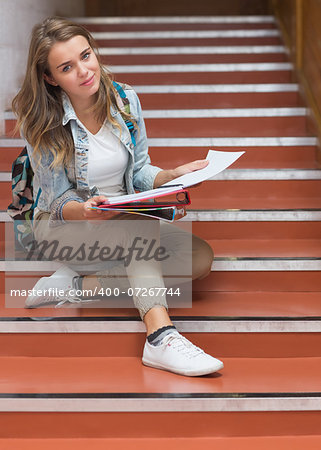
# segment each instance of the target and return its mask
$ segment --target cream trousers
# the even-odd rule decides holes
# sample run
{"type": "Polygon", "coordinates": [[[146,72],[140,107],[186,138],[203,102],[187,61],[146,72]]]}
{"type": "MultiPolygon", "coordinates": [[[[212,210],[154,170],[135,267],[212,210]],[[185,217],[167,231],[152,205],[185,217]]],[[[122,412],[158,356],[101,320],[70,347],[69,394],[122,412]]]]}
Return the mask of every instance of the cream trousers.
{"type": "Polygon", "coordinates": [[[188,231],[187,223],[179,224],[172,224],[154,219],[143,218],[143,216],[130,214],[121,214],[111,220],[101,221],[87,221],[81,222],[75,221],[49,228],[48,222],[49,214],[44,212],[39,212],[34,219],[34,233],[36,241],[36,253],[40,250],[44,259],[59,261],[71,267],[80,274],[95,273],[98,279],[99,287],[126,290],[130,287],[134,304],[138,310],[142,319],[149,310],[154,307],[164,307],[168,309],[165,287],[189,282],[193,279],[204,276],[209,272],[213,258],[213,252],[207,243],[188,231]],[[150,288],[162,288],[149,290],[154,295],[145,295],[150,288]]]}

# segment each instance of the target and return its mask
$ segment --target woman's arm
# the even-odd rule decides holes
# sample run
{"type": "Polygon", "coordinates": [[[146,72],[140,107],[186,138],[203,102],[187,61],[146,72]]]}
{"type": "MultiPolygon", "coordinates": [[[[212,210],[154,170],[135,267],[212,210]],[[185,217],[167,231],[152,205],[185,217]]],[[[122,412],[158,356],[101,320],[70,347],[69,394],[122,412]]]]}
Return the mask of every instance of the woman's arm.
{"type": "Polygon", "coordinates": [[[134,151],[135,158],[134,175],[133,183],[135,188],[141,191],[147,190],[158,187],[167,182],[171,181],[180,176],[206,167],[208,164],[208,160],[198,160],[179,166],[174,169],[164,170],[152,165],[148,154],[148,150],[146,130],[141,107],[140,102],[137,95],[133,89],[131,88],[126,90],[132,108],[132,112],[137,122],[139,128],[139,132],[137,138],[137,144],[134,151]]]}

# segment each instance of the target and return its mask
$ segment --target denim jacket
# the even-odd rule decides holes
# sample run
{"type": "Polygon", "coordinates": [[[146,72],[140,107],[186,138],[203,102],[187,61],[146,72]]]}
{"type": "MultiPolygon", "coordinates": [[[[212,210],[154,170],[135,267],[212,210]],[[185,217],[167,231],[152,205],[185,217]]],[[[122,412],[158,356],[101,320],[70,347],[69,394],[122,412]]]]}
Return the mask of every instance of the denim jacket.
{"type": "MultiPolygon", "coordinates": [[[[64,127],[69,121],[74,143],[75,153],[74,157],[68,166],[49,168],[53,158],[51,154],[42,156],[40,162],[37,167],[33,157],[33,147],[26,143],[28,153],[34,172],[34,199],[40,193],[37,206],[38,210],[50,213],[49,224],[55,226],[64,222],[62,213],[63,207],[67,202],[72,201],[84,202],[91,197],[99,194],[97,187],[90,189],[88,182],[88,154],[89,146],[87,134],[77,116],[67,95],[62,94],[64,112],[63,123],[64,127]]],[[[129,85],[122,85],[130,104],[130,110],[137,123],[139,129],[135,131],[136,146],[132,145],[131,135],[119,111],[111,105],[111,114],[121,126],[121,132],[116,126],[112,126],[112,131],[120,140],[129,153],[129,159],[125,174],[125,184],[128,195],[134,193],[136,189],[140,191],[152,189],[155,177],[161,169],[150,164],[150,158],[148,154],[147,136],[140,103],[137,94],[129,85]]]]}

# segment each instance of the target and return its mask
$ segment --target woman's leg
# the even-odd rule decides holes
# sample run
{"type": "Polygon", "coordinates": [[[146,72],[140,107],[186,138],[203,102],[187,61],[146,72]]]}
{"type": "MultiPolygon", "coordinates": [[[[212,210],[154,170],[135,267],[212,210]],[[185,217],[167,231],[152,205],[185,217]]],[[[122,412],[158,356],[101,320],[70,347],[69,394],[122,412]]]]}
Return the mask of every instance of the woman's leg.
{"type": "MultiPolygon", "coordinates": [[[[167,267],[167,272],[173,274],[178,267],[192,259],[190,279],[195,280],[205,278],[210,273],[214,255],[211,247],[207,242],[195,235],[182,230],[173,225],[165,223],[161,223],[161,244],[167,249],[171,249],[172,253],[171,263],[166,262],[162,269],[163,274],[167,267]],[[192,250],[192,257],[190,253],[190,246],[192,250]]],[[[125,267],[121,266],[109,270],[108,274],[101,273],[99,276],[95,275],[84,277],[83,285],[84,290],[93,291],[97,285],[112,288],[119,287],[119,278],[122,278],[122,286],[127,290],[130,286],[125,267]]],[[[147,331],[156,329],[166,325],[172,324],[166,308],[161,308],[161,304],[156,306],[151,305],[150,310],[143,316],[147,331]]],[[[176,283],[176,277],[171,285],[172,278],[166,278],[166,286],[169,287],[176,283]]]]}
{"type": "MultiPolygon", "coordinates": [[[[69,253],[75,254],[75,250],[83,246],[86,250],[85,254],[86,258],[79,260],[80,252],[67,264],[77,271],[77,264],[86,265],[87,272],[97,262],[97,257],[93,261],[89,261],[88,249],[95,248],[117,250],[118,257],[123,264],[104,270],[97,275],[91,275],[83,277],[81,289],[86,290],[97,291],[101,288],[119,288],[125,292],[128,287],[132,288],[134,304],[139,311],[142,319],[149,310],[155,306],[167,309],[167,304],[160,260],[153,253],[160,247],[159,238],[159,220],[142,220],[141,216],[131,215],[123,215],[118,219],[94,224],[86,222],[80,223],[75,222],[56,227],[49,227],[47,212],[36,216],[34,231],[39,248],[44,248],[41,243],[46,242],[44,256],[50,260],[52,255],[52,243],[56,243],[56,255],[66,255],[66,250],[71,249],[69,253]],[[131,255],[127,259],[123,260],[123,255],[131,255]],[[147,295],[151,288],[151,296],[147,295]],[[153,249],[148,253],[149,248],[153,249]]],[[[27,299],[27,307],[33,307],[39,306],[48,300],[33,298],[27,299]]],[[[62,283],[63,268],[59,272],[59,287],[62,283]]],[[[104,263],[102,257],[98,259],[102,267],[111,262],[104,263]]],[[[53,281],[43,280],[42,285],[53,281]]],[[[68,277],[73,275],[69,270],[68,277]]],[[[72,281],[67,279],[69,286],[72,281]]]]}
{"type": "MultiPolygon", "coordinates": [[[[145,296],[137,293],[133,296],[135,305],[138,309],[146,327],[147,335],[142,360],[145,365],[189,376],[194,376],[208,374],[219,370],[223,367],[223,363],[209,355],[194,345],[180,334],[173,325],[168,315],[165,295],[155,296],[145,296]]],[[[144,288],[160,288],[164,286],[160,262],[153,258],[146,260],[142,258],[131,260],[126,268],[130,284],[134,291],[144,288]]],[[[158,222],[154,221],[150,223],[139,223],[135,221],[124,232],[124,227],[118,223],[115,227],[111,226],[108,233],[103,234],[109,243],[118,244],[126,248],[131,245],[133,238],[138,236],[147,241],[154,241],[159,248],[159,237],[157,233],[158,222]]],[[[209,270],[211,253],[207,245],[201,240],[194,238],[195,244],[193,248],[196,257],[200,260],[207,254],[207,263],[199,261],[193,270],[193,275],[203,276],[209,270]]],[[[52,240],[59,238],[59,244],[63,246],[70,245],[70,239],[77,238],[74,233],[66,233],[67,228],[56,230],[47,228],[42,236],[40,232],[38,238],[46,238],[50,235],[52,240]]],[[[185,269],[186,255],[191,254],[190,250],[185,249],[177,235],[171,229],[171,248],[180,249],[187,254],[182,258],[178,255],[177,264],[181,258],[183,273],[185,275],[185,269]]],[[[95,240],[97,235],[90,229],[91,232],[86,234],[86,242],[95,240]]],[[[51,287],[50,278],[53,282],[54,275],[46,279],[42,278],[44,286],[51,287]]],[[[91,281],[103,285],[105,278],[95,280],[92,276],[91,281]]],[[[58,281],[61,285],[64,268],[59,271],[58,281]]],[[[85,283],[89,281],[89,277],[85,277],[85,283]]],[[[68,274],[69,278],[74,274],[68,274]]]]}

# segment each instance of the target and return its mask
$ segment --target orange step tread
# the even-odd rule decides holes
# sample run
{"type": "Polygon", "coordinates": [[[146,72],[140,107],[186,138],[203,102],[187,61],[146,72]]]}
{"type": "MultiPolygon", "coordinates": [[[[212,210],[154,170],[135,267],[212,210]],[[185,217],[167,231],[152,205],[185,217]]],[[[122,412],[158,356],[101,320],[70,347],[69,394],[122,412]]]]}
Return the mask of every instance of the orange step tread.
{"type": "MultiPolygon", "coordinates": [[[[171,72],[158,73],[121,73],[117,73],[116,81],[123,82],[125,79],[127,84],[134,85],[153,85],[157,84],[164,85],[173,84],[177,85],[182,84],[195,84],[196,80],[198,84],[235,84],[270,83],[289,83],[293,82],[292,75],[290,70],[286,71],[250,72],[185,72],[169,73],[171,72]]],[[[132,46],[133,44],[129,41],[126,45],[123,41],[124,45],[132,46]]]]}
{"type": "Polygon", "coordinates": [[[103,439],[87,438],[79,438],[59,439],[55,438],[39,439],[0,439],[0,448],[7,450],[58,450],[70,450],[74,449],[81,450],[104,450],[108,449],[117,450],[128,450],[129,448],[133,450],[162,450],[165,448],[169,450],[198,450],[203,449],[230,450],[272,450],[301,450],[306,447],[309,450],[319,450],[321,447],[321,436],[261,436],[259,437],[194,437],[184,438],[180,437],[170,438],[156,437],[158,438],[135,438],[131,437],[123,438],[107,438],[103,439]]]}
{"type": "MultiPolygon", "coordinates": [[[[14,357],[26,356],[37,357],[62,357],[66,358],[81,357],[102,357],[106,358],[113,357],[134,357],[141,358],[144,344],[146,338],[145,333],[67,333],[63,330],[59,333],[0,333],[0,355],[14,357]]],[[[218,356],[224,360],[228,358],[293,358],[320,357],[321,333],[273,333],[269,332],[263,333],[238,333],[233,331],[229,333],[215,333],[211,332],[203,333],[182,333],[196,345],[204,349],[211,354],[218,356]]],[[[63,323],[60,328],[64,328],[63,323]]]]}
{"type": "MultiPolygon", "coordinates": [[[[229,239],[211,239],[207,241],[211,246],[214,252],[215,257],[255,257],[259,258],[274,257],[290,257],[294,258],[305,257],[321,257],[321,239],[238,239],[234,239],[233,237],[229,239]]],[[[0,259],[5,259],[5,243],[0,241],[0,259]]],[[[215,235],[215,230],[212,231],[215,235]]]]}
{"type": "MultiPolygon", "coordinates": [[[[253,180],[218,180],[205,182],[199,187],[191,190],[191,197],[192,201],[191,208],[198,209],[298,209],[321,208],[321,198],[319,195],[321,184],[321,180],[271,180],[267,181],[253,180]]],[[[11,201],[11,182],[0,182],[0,190],[2,195],[0,201],[0,209],[6,210],[8,205],[11,201]]]]}
{"type": "Polygon", "coordinates": [[[125,63],[126,65],[133,64],[145,65],[154,64],[185,64],[230,63],[247,63],[256,62],[260,63],[269,62],[273,63],[280,62],[287,62],[288,58],[285,53],[266,53],[238,54],[236,50],[234,54],[199,54],[191,52],[190,54],[183,54],[178,52],[177,54],[162,54],[146,55],[142,54],[128,55],[105,55],[101,58],[103,63],[107,65],[121,65],[125,63]]]}
{"type": "MultiPolygon", "coordinates": [[[[141,412],[137,414],[129,413],[109,412],[96,414],[83,412],[84,413],[38,412],[0,413],[1,427],[1,438],[19,437],[36,439],[52,437],[69,438],[90,438],[90,442],[98,438],[138,438],[145,436],[147,429],[150,437],[164,438],[164,434],[171,438],[188,438],[192,443],[194,438],[205,437],[243,437],[247,439],[251,437],[265,437],[269,435],[277,438],[282,436],[287,437],[310,438],[312,443],[314,438],[320,437],[320,411],[260,412],[255,411],[246,413],[242,412],[179,412],[175,413],[161,412],[141,412]]],[[[295,450],[306,448],[310,450],[315,447],[303,446],[295,450]]],[[[131,448],[140,449],[128,445],[126,449],[131,448]]],[[[207,449],[213,447],[198,447],[207,449]]],[[[281,446],[280,450],[284,450],[281,446]]]]}
{"type": "MultiPolygon", "coordinates": [[[[243,317],[314,317],[321,316],[321,311],[320,292],[269,292],[253,291],[239,292],[193,291],[192,308],[170,308],[169,312],[171,316],[188,317],[243,317]]],[[[138,317],[138,311],[134,308],[120,308],[122,309],[102,307],[93,308],[41,308],[33,309],[5,307],[5,297],[3,293],[0,294],[0,317],[99,317],[103,318],[108,317],[138,317]]]]}
{"type": "Polygon", "coordinates": [[[216,257],[290,257],[294,258],[305,257],[321,257],[321,239],[235,239],[212,239],[208,241],[212,248],[216,257]]]}
{"type": "Polygon", "coordinates": [[[273,37],[236,37],[190,38],[170,38],[140,39],[130,38],[132,39],[95,39],[99,47],[147,47],[188,46],[214,46],[219,45],[227,46],[242,45],[246,46],[251,45],[255,46],[258,45],[282,45],[281,38],[277,36],[273,37]]]}
{"type": "Polygon", "coordinates": [[[178,376],[172,373],[144,366],[140,357],[10,357],[0,357],[0,363],[1,393],[209,393],[284,393],[321,392],[321,357],[289,358],[224,358],[224,369],[218,373],[194,378],[178,376]]]}
{"type": "Polygon", "coordinates": [[[212,22],[204,23],[189,23],[183,20],[182,23],[135,23],[107,24],[101,23],[91,24],[87,23],[83,25],[92,32],[115,32],[119,31],[123,32],[136,31],[161,31],[163,30],[168,31],[181,30],[185,31],[190,30],[243,30],[257,29],[262,30],[273,29],[277,29],[276,24],[272,22],[268,23],[250,23],[246,22],[236,23],[223,23],[225,22],[217,23],[212,22]]]}
{"type": "Polygon", "coordinates": [[[204,93],[172,93],[148,94],[140,93],[138,94],[143,110],[154,109],[174,109],[217,108],[241,108],[245,107],[252,108],[277,107],[290,107],[301,106],[301,101],[297,92],[281,92],[259,93],[233,93],[208,92],[204,93]]]}
{"type": "Polygon", "coordinates": [[[286,136],[301,137],[305,137],[307,133],[306,128],[306,116],[293,116],[291,117],[238,117],[208,118],[210,117],[199,118],[195,117],[191,118],[146,118],[145,121],[148,138],[202,138],[207,138],[211,136],[220,137],[278,137],[286,136]]]}
{"type": "MultiPolygon", "coordinates": [[[[235,162],[232,168],[268,168],[313,169],[321,168],[316,159],[316,147],[312,146],[299,146],[295,147],[287,146],[283,147],[248,147],[246,150],[246,158],[241,158],[235,162]]],[[[195,160],[205,158],[209,148],[201,147],[150,147],[149,152],[153,164],[164,169],[169,169],[182,164],[195,160]]],[[[12,162],[18,156],[22,149],[23,145],[17,148],[11,147],[0,147],[1,156],[0,167],[0,171],[11,172],[12,162]]],[[[223,151],[243,151],[244,149],[240,147],[231,148],[229,147],[219,147],[223,151]]]]}

